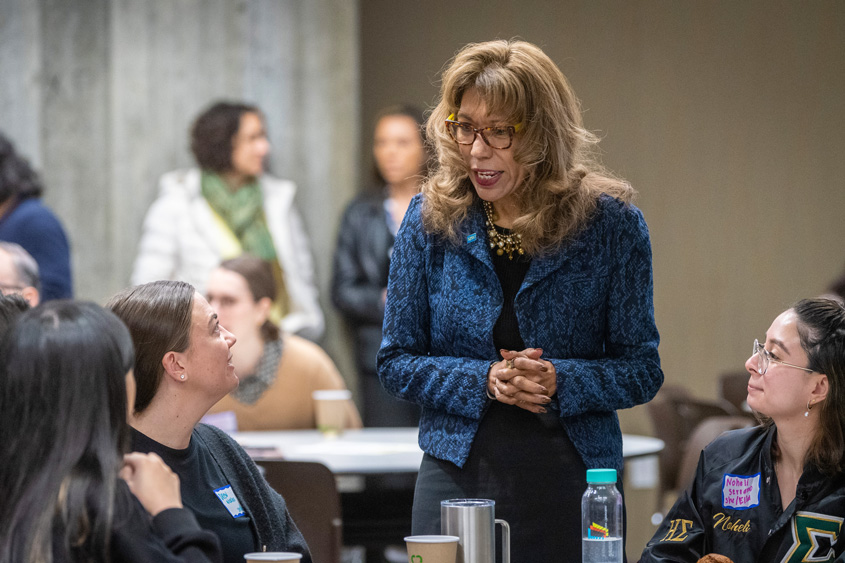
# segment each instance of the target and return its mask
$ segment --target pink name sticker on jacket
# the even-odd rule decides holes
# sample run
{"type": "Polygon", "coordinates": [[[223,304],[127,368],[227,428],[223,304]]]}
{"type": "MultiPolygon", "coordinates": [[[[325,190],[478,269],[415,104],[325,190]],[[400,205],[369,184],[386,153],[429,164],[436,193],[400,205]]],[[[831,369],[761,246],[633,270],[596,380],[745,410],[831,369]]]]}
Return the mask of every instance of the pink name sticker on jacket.
{"type": "Polygon", "coordinates": [[[745,509],[752,508],[759,505],[760,487],[760,473],[752,476],[746,476],[727,474],[724,475],[722,488],[722,506],[725,508],[738,509],[745,509]]]}

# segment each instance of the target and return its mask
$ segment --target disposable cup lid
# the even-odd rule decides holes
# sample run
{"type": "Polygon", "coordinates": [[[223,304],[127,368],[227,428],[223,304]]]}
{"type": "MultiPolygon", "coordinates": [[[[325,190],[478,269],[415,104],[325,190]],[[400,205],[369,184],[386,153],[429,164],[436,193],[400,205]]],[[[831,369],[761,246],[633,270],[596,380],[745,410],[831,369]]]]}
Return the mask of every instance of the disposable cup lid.
{"type": "Polygon", "coordinates": [[[254,552],[252,553],[248,553],[244,555],[244,560],[265,561],[289,561],[300,560],[303,554],[291,552],[254,552]]]}
{"type": "Polygon", "coordinates": [[[617,473],[615,469],[610,469],[602,468],[600,469],[587,469],[586,481],[589,483],[602,484],[617,483],[617,473]]]}
{"type": "Polygon", "coordinates": [[[447,543],[458,542],[460,538],[456,536],[446,535],[420,535],[416,536],[408,536],[403,539],[407,542],[426,543],[447,543]]]}

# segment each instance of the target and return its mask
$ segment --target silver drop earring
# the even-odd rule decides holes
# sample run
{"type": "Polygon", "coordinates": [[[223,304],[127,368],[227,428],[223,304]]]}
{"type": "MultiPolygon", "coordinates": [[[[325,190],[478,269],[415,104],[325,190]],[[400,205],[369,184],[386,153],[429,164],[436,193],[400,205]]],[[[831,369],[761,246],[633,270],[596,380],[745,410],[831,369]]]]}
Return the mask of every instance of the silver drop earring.
{"type": "Polygon", "coordinates": [[[807,409],[804,414],[805,418],[809,416],[809,412],[813,406],[809,400],[807,404],[807,409]]]}

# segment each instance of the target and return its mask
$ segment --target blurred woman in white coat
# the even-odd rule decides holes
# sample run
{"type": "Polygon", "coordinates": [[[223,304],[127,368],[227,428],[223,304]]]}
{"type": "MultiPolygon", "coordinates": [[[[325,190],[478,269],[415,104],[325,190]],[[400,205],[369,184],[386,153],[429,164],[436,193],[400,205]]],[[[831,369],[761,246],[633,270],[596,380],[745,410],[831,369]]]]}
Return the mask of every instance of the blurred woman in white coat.
{"type": "Polygon", "coordinates": [[[265,160],[270,148],[262,115],[256,107],[239,103],[217,102],[196,119],[191,131],[191,145],[198,167],[166,173],[160,180],[160,194],[147,213],[132,277],[133,285],[163,279],[181,280],[192,283],[201,293],[211,272],[223,260],[248,252],[272,262],[279,289],[274,308],[274,316],[283,330],[316,340],[323,334],[324,318],[319,305],[311,253],[301,219],[294,205],[295,183],[265,174],[265,160]]]}

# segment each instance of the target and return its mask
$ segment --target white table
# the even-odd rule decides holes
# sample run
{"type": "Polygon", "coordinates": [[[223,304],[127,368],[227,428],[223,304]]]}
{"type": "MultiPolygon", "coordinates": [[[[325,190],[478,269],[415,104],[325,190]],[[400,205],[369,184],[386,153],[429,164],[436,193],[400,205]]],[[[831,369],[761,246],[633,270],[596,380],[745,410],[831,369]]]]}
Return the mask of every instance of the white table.
{"type": "MultiPolygon", "coordinates": [[[[415,479],[423,454],[418,445],[418,429],[414,428],[368,428],[346,431],[336,438],[325,438],[316,430],[249,432],[234,433],[233,437],[258,461],[286,460],[299,461],[316,461],[325,465],[335,474],[338,490],[346,500],[358,498],[358,502],[344,503],[344,541],[350,545],[366,545],[370,555],[374,556],[382,551],[385,546],[410,531],[410,518],[415,479]],[[390,520],[392,527],[382,528],[384,522],[372,520],[374,515],[383,514],[384,507],[389,505],[392,509],[390,520]],[[392,480],[389,485],[382,483],[383,479],[392,480]]],[[[623,435],[623,454],[626,459],[656,454],[665,447],[661,440],[645,436],[623,435]]]]}
{"type": "MultiPolygon", "coordinates": [[[[326,438],[315,430],[247,432],[234,433],[233,437],[257,460],[269,460],[316,461],[325,465],[336,474],[361,474],[414,473],[418,471],[423,454],[418,445],[418,429],[413,428],[368,428],[346,431],[336,438],[326,438]]],[[[656,438],[634,435],[623,435],[623,455],[626,459],[656,454],[663,449],[664,443],[656,438]]]]}

